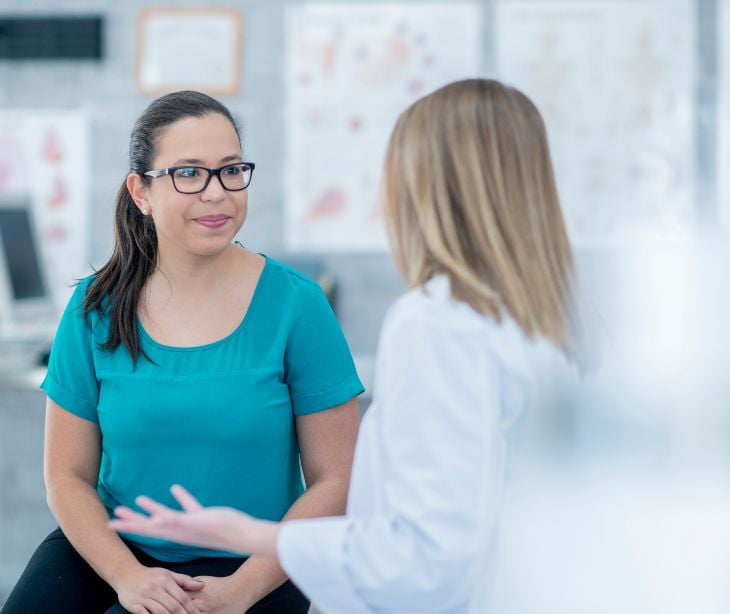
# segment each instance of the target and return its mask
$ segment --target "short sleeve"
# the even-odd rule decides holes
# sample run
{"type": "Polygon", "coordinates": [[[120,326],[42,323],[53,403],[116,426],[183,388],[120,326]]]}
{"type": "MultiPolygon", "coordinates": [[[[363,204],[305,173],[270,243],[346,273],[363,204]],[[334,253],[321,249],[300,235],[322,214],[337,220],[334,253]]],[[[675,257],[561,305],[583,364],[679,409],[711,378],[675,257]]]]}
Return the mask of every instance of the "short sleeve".
{"type": "Polygon", "coordinates": [[[95,371],[93,356],[93,339],[91,325],[83,313],[83,304],[87,283],[82,282],[76,288],[61,318],[51,349],[47,374],[41,386],[50,399],[66,410],[80,417],[93,422],[98,422],[97,408],[99,396],[99,389],[95,371]]]}
{"type": "Polygon", "coordinates": [[[293,318],[285,355],[285,378],[290,391],[294,413],[298,416],[316,412],[341,404],[362,393],[364,388],[358,377],[346,340],[333,311],[319,287],[309,284],[302,290],[305,299],[299,302],[300,308],[293,318]]]}

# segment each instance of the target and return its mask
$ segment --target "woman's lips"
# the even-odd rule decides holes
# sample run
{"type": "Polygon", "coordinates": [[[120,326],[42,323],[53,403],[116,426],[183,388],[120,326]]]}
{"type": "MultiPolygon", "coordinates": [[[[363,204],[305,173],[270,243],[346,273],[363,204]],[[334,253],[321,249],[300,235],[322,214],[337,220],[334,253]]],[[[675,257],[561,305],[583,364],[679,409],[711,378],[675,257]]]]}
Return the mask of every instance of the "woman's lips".
{"type": "Polygon", "coordinates": [[[225,225],[230,218],[231,220],[230,216],[224,215],[213,215],[209,216],[204,216],[199,218],[195,218],[196,222],[208,228],[219,228],[225,225]]]}

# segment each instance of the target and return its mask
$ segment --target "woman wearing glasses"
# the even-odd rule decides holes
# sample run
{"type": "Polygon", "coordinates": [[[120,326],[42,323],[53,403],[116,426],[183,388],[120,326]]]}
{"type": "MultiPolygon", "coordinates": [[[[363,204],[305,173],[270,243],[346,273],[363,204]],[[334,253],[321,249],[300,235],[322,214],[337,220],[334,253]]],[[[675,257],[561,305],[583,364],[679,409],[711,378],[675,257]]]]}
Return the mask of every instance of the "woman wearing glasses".
{"type": "Polygon", "coordinates": [[[216,100],[197,92],[178,92],[155,100],[135,124],[130,143],[130,172],[116,199],[114,253],[100,271],[79,283],[59,325],[43,387],[47,394],[45,473],[49,505],[60,526],[39,546],[2,612],[124,612],[159,614],[177,612],[307,612],[308,602],[271,559],[174,544],[167,540],[117,534],[108,527],[110,511],[120,504],[130,506],[139,492],[172,503],[166,487],[176,480],[190,485],[207,505],[225,505],[259,517],[277,520],[341,514],[344,510],[358,420],[356,397],[363,390],[343,335],[319,287],[281,264],[232,243],[246,218],[249,185],[255,165],[242,159],[239,133],[228,110],[216,100]],[[308,488],[304,491],[299,462],[308,488]]]}

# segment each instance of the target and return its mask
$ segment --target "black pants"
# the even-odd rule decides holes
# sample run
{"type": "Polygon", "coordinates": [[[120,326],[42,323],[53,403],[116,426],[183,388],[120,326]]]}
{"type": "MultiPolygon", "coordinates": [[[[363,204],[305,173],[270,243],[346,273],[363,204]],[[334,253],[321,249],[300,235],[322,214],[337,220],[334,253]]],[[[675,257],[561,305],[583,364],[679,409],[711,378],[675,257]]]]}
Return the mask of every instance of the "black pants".
{"type": "MultiPolygon", "coordinates": [[[[0,614],[114,614],[127,612],[118,602],[115,591],[103,581],[76,551],[60,529],[56,529],[38,547],[9,597],[0,614]]],[[[156,560],[127,542],[128,547],[143,565],[151,567],[162,567],[178,573],[194,576],[205,575],[219,577],[231,575],[246,560],[242,558],[210,557],[200,558],[185,562],[173,563],[156,560]]],[[[288,581],[247,610],[252,614],[307,614],[310,603],[291,582],[288,581]]]]}

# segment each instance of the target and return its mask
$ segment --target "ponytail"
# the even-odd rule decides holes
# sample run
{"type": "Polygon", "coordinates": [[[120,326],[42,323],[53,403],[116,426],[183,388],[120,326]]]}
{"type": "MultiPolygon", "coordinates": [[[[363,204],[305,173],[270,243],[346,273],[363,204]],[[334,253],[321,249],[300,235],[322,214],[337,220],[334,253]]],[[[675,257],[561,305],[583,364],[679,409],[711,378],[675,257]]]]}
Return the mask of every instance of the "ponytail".
{"type": "Polygon", "coordinates": [[[154,270],[157,258],[157,237],[152,218],[141,213],[133,201],[125,181],[117,192],[115,214],[115,245],[111,258],[96,274],[89,285],[84,302],[84,316],[94,311],[110,316],[109,335],[102,348],[111,351],[123,343],[136,365],[140,353],[148,358],[141,348],[137,323],[137,311],[141,292],[147,280],[154,270]]]}

